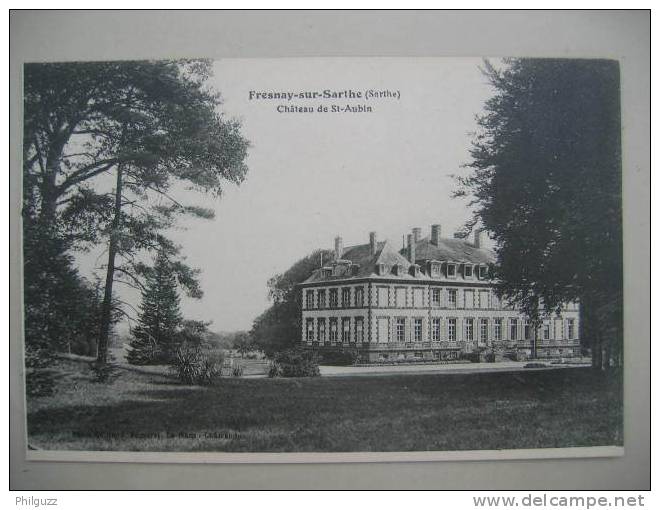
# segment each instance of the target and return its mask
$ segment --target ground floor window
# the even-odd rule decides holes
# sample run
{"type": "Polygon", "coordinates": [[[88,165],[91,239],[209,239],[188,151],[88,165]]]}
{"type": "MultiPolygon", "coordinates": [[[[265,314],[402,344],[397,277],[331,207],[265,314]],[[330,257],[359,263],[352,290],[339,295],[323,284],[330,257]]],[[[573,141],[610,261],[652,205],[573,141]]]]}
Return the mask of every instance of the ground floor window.
{"type": "Polygon", "coordinates": [[[364,340],[364,321],[363,317],[356,317],[355,322],[355,332],[356,342],[363,342],[364,340]]]}
{"type": "Polygon", "coordinates": [[[510,319],[510,341],[514,341],[518,339],[518,319],[514,318],[510,319]]]}
{"type": "Polygon", "coordinates": [[[543,339],[546,340],[550,340],[550,325],[546,322],[544,322],[543,327],[543,339]]]}
{"type": "Polygon", "coordinates": [[[529,320],[525,320],[523,326],[523,337],[526,341],[531,339],[531,324],[529,320]]]}
{"type": "Polygon", "coordinates": [[[314,328],[313,319],[309,318],[306,321],[306,340],[311,343],[314,339],[314,328]]]}
{"type": "Polygon", "coordinates": [[[433,318],[432,323],[432,340],[436,342],[440,340],[440,318],[433,318]]]}
{"type": "Polygon", "coordinates": [[[452,342],[456,341],[456,318],[449,318],[447,322],[448,326],[447,327],[447,335],[448,341],[452,342]]]}
{"type": "Polygon", "coordinates": [[[321,342],[325,342],[326,338],[326,322],[325,318],[320,318],[317,322],[317,332],[318,341],[321,342]]]}
{"type": "Polygon", "coordinates": [[[572,341],[575,337],[575,320],[573,319],[568,319],[567,330],[567,339],[572,341]]]}
{"type": "Polygon", "coordinates": [[[421,318],[415,318],[414,321],[414,338],[415,342],[421,342],[422,340],[422,334],[423,322],[421,318]]]}
{"type": "Polygon", "coordinates": [[[468,319],[465,319],[465,340],[468,341],[473,341],[474,339],[474,319],[470,318],[466,318],[468,319]]]}
{"type": "Polygon", "coordinates": [[[338,338],[338,328],[337,319],[335,318],[331,318],[330,321],[330,341],[332,342],[336,342],[338,338]]]}
{"type": "Polygon", "coordinates": [[[493,331],[495,341],[501,341],[502,339],[502,319],[500,318],[495,318],[494,321],[494,333],[493,331]]]}
{"type": "Polygon", "coordinates": [[[342,321],[342,342],[346,342],[344,343],[350,342],[350,318],[343,318],[342,321]]]}
{"type": "Polygon", "coordinates": [[[397,318],[396,321],[396,338],[397,342],[404,342],[405,340],[405,318],[397,318]]]}
{"type": "Polygon", "coordinates": [[[486,318],[482,318],[480,319],[479,334],[479,338],[481,343],[487,343],[488,341],[488,319],[486,318]]]}

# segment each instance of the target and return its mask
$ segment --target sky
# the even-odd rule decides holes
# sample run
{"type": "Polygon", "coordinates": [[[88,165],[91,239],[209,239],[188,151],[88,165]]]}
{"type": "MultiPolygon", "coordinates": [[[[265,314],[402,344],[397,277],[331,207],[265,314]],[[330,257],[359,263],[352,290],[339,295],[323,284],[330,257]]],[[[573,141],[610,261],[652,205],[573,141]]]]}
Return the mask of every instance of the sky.
{"type": "MultiPolygon", "coordinates": [[[[219,199],[197,194],[185,194],[186,202],[213,208],[217,214],[214,220],[185,219],[170,236],[181,245],[190,265],[201,269],[200,279],[205,296],[200,300],[182,298],[182,310],[185,317],[213,321],[211,329],[218,331],[250,329],[253,319],[269,306],[266,282],[317,248],[333,249],[335,236],[341,236],[345,247],[368,242],[369,231],[376,231],[380,240],[388,239],[398,246],[413,227],[422,227],[424,236],[429,235],[431,223],[441,223],[443,236],[451,237],[470,216],[464,200],[450,198],[457,185],[452,176],[468,172],[460,166],[469,161],[470,132],[476,129],[475,117],[493,91],[479,69],[481,59],[362,59],[332,58],[324,59],[232,59],[216,61],[211,85],[222,94],[224,115],[241,120],[243,134],[251,143],[247,160],[248,174],[241,186],[228,185],[219,199]],[[254,99],[256,92],[324,91],[352,90],[364,94],[369,90],[398,92],[398,98],[312,99],[274,100],[254,99]],[[367,113],[278,113],[277,106],[342,107],[365,105],[373,109],[367,113]]],[[[123,299],[137,306],[140,297],[129,289],[117,289],[123,299]]],[[[87,270],[91,270],[98,254],[87,255],[87,270]]]]}

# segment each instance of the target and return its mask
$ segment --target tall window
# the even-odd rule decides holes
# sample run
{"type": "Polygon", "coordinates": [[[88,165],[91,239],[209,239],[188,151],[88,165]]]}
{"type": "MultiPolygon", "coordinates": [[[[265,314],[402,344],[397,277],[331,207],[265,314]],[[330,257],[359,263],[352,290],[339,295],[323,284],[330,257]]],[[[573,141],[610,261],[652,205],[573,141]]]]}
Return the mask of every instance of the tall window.
{"type": "Polygon", "coordinates": [[[305,296],[306,294],[306,308],[309,309],[313,308],[314,300],[314,295],[313,290],[307,290],[305,296]]]}
{"type": "Polygon", "coordinates": [[[495,318],[494,321],[494,330],[493,332],[495,341],[501,341],[502,339],[502,319],[500,318],[495,318]]]}
{"type": "Polygon", "coordinates": [[[313,320],[312,318],[308,318],[307,320],[306,318],[306,340],[311,343],[314,339],[314,327],[313,320]]]}
{"type": "Polygon", "coordinates": [[[488,319],[486,318],[481,318],[479,322],[479,338],[480,342],[484,344],[488,342],[488,319]]]}
{"type": "Polygon", "coordinates": [[[388,287],[377,287],[377,299],[378,307],[388,307],[389,305],[388,299],[389,297],[388,287]]]}
{"type": "Polygon", "coordinates": [[[396,338],[397,342],[404,342],[405,340],[405,318],[397,318],[396,321],[396,338]]]}
{"type": "Polygon", "coordinates": [[[490,308],[489,297],[490,296],[490,292],[486,290],[483,290],[479,291],[479,307],[483,309],[487,309],[490,308]]]}
{"type": "Polygon", "coordinates": [[[350,307],[350,288],[343,288],[342,291],[342,308],[346,308],[350,307]]]}
{"type": "Polygon", "coordinates": [[[525,320],[523,324],[523,336],[524,340],[531,340],[531,324],[529,320],[525,320]]]}
{"type": "Polygon", "coordinates": [[[338,329],[337,318],[330,318],[330,341],[332,342],[336,342],[338,338],[338,329]]]}
{"type": "Polygon", "coordinates": [[[456,318],[449,318],[447,321],[447,335],[448,341],[452,342],[456,341],[456,318]]]}
{"type": "Polygon", "coordinates": [[[356,317],[355,320],[355,338],[356,342],[363,342],[364,340],[364,318],[362,317],[356,317]]]}
{"type": "Polygon", "coordinates": [[[329,294],[329,304],[331,308],[336,308],[338,305],[338,290],[336,289],[330,289],[329,294]]]}
{"type": "Polygon", "coordinates": [[[568,319],[567,322],[567,339],[572,341],[575,337],[575,320],[573,319],[568,319]]]}
{"type": "Polygon", "coordinates": [[[447,293],[448,301],[448,305],[451,309],[456,307],[457,299],[457,290],[455,289],[448,289],[448,295],[447,293]]]}
{"type": "Polygon", "coordinates": [[[440,289],[436,288],[434,288],[431,293],[433,306],[439,306],[440,304],[440,289]]]}
{"type": "Polygon", "coordinates": [[[359,287],[355,288],[355,306],[358,307],[362,307],[364,304],[364,291],[363,287],[359,287]]]}
{"type": "Polygon", "coordinates": [[[432,328],[431,332],[432,336],[432,341],[436,341],[436,342],[440,340],[440,334],[441,322],[440,318],[433,318],[432,321],[432,328]]]}
{"type": "Polygon", "coordinates": [[[400,308],[406,306],[406,288],[396,288],[395,291],[395,306],[400,308]]]}
{"type": "Polygon", "coordinates": [[[543,339],[547,341],[550,340],[550,325],[546,320],[543,325],[543,339]]]}
{"type": "Polygon", "coordinates": [[[465,290],[464,293],[465,308],[470,309],[474,307],[474,294],[475,296],[474,290],[465,290]]]}
{"type": "Polygon", "coordinates": [[[415,342],[421,342],[422,340],[422,328],[423,322],[421,318],[415,318],[414,321],[414,338],[415,342]]]}
{"type": "Polygon", "coordinates": [[[510,341],[514,341],[518,339],[518,319],[514,318],[510,319],[510,341]]]}
{"type": "Polygon", "coordinates": [[[317,332],[318,341],[321,342],[325,342],[326,338],[326,322],[325,318],[319,318],[317,321],[317,328],[318,334],[317,332]]]}
{"type": "Polygon", "coordinates": [[[326,306],[326,293],[325,289],[321,290],[318,290],[317,295],[318,308],[325,308],[326,306]]]}
{"type": "Polygon", "coordinates": [[[346,343],[350,342],[350,318],[346,317],[342,319],[342,342],[346,343]]]}
{"type": "Polygon", "coordinates": [[[474,319],[472,318],[466,318],[465,321],[465,340],[468,341],[473,341],[474,339],[474,319]]]}

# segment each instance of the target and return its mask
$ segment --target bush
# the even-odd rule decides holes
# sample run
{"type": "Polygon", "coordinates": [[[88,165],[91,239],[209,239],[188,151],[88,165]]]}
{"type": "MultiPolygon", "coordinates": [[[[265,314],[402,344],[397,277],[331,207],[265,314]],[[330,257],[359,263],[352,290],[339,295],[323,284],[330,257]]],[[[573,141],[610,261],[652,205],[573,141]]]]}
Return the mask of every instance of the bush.
{"type": "Polygon", "coordinates": [[[170,363],[170,367],[175,373],[181,382],[185,384],[196,385],[210,385],[216,382],[220,379],[222,370],[222,356],[197,346],[184,345],[178,349],[170,363]]]}
{"type": "Polygon", "coordinates": [[[354,365],[357,363],[359,356],[357,351],[353,349],[347,350],[339,349],[337,350],[329,350],[321,352],[319,362],[324,365],[339,366],[349,366],[354,365]]]}
{"type": "Polygon", "coordinates": [[[111,362],[100,364],[96,362],[90,363],[90,370],[92,374],[91,381],[92,383],[112,384],[120,375],[119,369],[115,363],[111,362]]]}
{"type": "Polygon", "coordinates": [[[293,349],[277,353],[269,369],[269,377],[315,377],[320,375],[318,361],[315,354],[309,351],[297,350],[293,349]]]}
{"type": "Polygon", "coordinates": [[[231,374],[234,377],[242,377],[244,372],[244,368],[242,365],[239,365],[232,367],[231,374]]]}

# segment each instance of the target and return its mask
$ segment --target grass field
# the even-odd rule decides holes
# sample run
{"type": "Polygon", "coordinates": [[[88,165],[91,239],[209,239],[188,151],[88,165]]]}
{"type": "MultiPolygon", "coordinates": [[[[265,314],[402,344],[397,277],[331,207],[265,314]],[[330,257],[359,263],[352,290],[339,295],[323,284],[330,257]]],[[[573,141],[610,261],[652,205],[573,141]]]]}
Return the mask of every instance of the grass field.
{"type": "Polygon", "coordinates": [[[63,376],[56,396],[31,399],[28,403],[28,430],[30,446],[45,449],[151,451],[400,451],[530,448],[609,445],[622,445],[622,399],[620,382],[581,368],[509,373],[414,375],[300,379],[246,379],[226,378],[216,387],[181,386],[170,376],[139,369],[124,370],[113,385],[91,384],[80,362],[61,360],[58,369],[63,376]]]}

